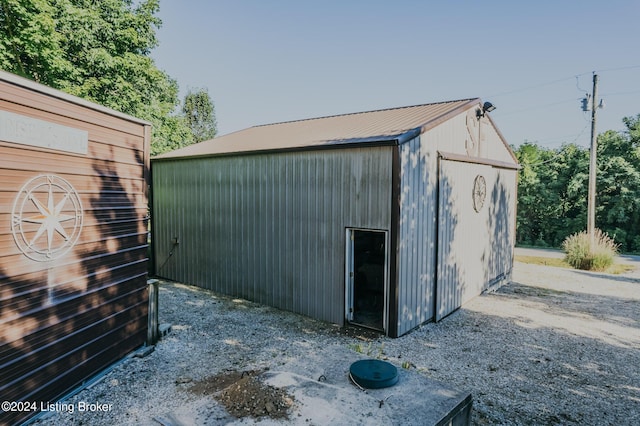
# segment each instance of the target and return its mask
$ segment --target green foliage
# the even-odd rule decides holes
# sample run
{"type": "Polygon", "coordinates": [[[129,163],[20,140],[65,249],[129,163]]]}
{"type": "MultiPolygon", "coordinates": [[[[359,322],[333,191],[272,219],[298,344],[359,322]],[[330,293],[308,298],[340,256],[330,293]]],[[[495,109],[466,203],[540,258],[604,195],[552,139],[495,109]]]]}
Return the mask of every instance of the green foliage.
{"type": "Polygon", "coordinates": [[[594,235],[594,240],[592,245],[590,239],[586,231],[579,232],[566,238],[562,245],[563,249],[566,254],[565,261],[575,268],[585,270],[603,271],[613,265],[614,258],[618,251],[618,244],[605,233],[596,229],[594,235]]]}
{"type": "Polygon", "coordinates": [[[72,64],[60,54],[64,41],[64,37],[56,31],[55,8],[51,1],[45,0],[1,0],[0,5],[0,68],[54,87],[58,86],[60,76],[73,72],[72,64]]]}
{"type": "Polygon", "coordinates": [[[193,136],[194,142],[198,142],[214,138],[216,134],[216,121],[213,102],[210,97],[206,89],[201,89],[195,92],[189,91],[184,100],[182,110],[187,124],[190,129],[193,136]]]}
{"type": "Polygon", "coordinates": [[[557,150],[543,148],[531,143],[525,143],[515,151],[522,168],[520,172],[518,193],[517,244],[545,246],[558,246],[568,234],[582,229],[586,220],[586,200],[588,181],[588,152],[573,144],[564,146],[557,150]]]}
{"type": "MultiPolygon", "coordinates": [[[[547,149],[528,142],[514,150],[522,168],[519,174],[516,244],[559,247],[567,236],[578,232],[586,228],[589,163],[589,149],[572,144],[564,145],[557,149],[547,149]]],[[[598,136],[598,165],[596,207],[596,225],[613,238],[623,251],[640,251],[640,115],[636,117],[627,117],[623,121],[627,128],[624,132],[607,131],[598,136]]]]}
{"type": "Polygon", "coordinates": [[[353,344],[349,345],[350,349],[358,353],[368,355],[366,356],[371,356],[375,355],[379,359],[383,359],[385,356],[384,347],[384,343],[381,343],[377,350],[373,346],[373,342],[369,342],[366,348],[360,343],[353,344]]]}
{"type": "Polygon", "coordinates": [[[159,0],[100,0],[0,0],[0,68],[148,121],[153,124],[152,155],[192,143],[193,138],[183,117],[172,114],[179,104],[177,83],[157,67],[148,54],[158,45],[155,31],[162,23],[155,15],[159,9],[159,0]]]}

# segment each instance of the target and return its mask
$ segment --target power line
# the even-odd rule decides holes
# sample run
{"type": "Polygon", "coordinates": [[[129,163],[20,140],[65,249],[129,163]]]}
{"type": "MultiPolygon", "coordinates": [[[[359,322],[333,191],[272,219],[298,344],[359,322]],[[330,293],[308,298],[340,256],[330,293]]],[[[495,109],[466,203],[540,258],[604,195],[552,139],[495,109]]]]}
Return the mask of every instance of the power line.
{"type": "Polygon", "coordinates": [[[594,71],[594,73],[598,73],[623,70],[631,69],[640,68],[640,65],[632,65],[634,66],[630,66],[614,68],[605,69],[594,71]]]}
{"type": "Polygon", "coordinates": [[[576,88],[581,92],[585,92],[586,94],[586,90],[581,88],[580,89],[579,83],[579,79],[580,75],[576,75],[575,77],[576,81],[576,88]]]}
{"type": "MultiPolygon", "coordinates": [[[[550,81],[528,86],[521,88],[495,94],[484,97],[482,97],[486,99],[498,97],[530,90],[554,84],[575,78],[577,81],[579,77],[586,75],[597,73],[616,71],[640,68],[640,65],[632,65],[623,67],[609,68],[595,71],[587,72],[580,73],[572,76],[550,81]]],[[[585,93],[585,90],[580,88],[577,83],[578,90],[585,93]]]]}
{"type": "MultiPolygon", "coordinates": [[[[536,163],[529,164],[531,165],[529,166],[535,167],[541,165],[546,164],[553,161],[560,155],[561,155],[561,151],[557,151],[552,157],[547,160],[536,163]]],[[[573,141],[569,143],[569,145],[573,144],[580,138],[591,123],[586,123],[588,124],[584,126],[582,130],[576,137],[573,141]]],[[[536,145],[538,145],[537,142],[536,145]]]]}
{"type": "Polygon", "coordinates": [[[492,95],[486,97],[486,99],[498,97],[521,92],[534,89],[537,88],[546,86],[565,81],[566,80],[573,78],[574,77],[566,77],[568,78],[564,78],[548,82],[530,86],[528,86],[524,88],[512,90],[513,91],[504,92],[492,95]]]}
{"type": "Polygon", "coordinates": [[[538,105],[518,110],[512,111],[509,112],[504,114],[500,114],[500,117],[526,112],[537,109],[547,108],[548,107],[557,105],[570,102],[574,102],[579,98],[570,98],[572,99],[567,99],[560,101],[555,102],[542,105],[538,105]]]}
{"type": "Polygon", "coordinates": [[[587,128],[588,128],[591,123],[592,122],[587,122],[587,123],[583,128],[581,131],[571,143],[570,141],[570,144],[574,144],[583,134],[587,128]]]}
{"type": "Polygon", "coordinates": [[[577,142],[584,133],[584,131],[588,125],[580,132],[564,136],[555,137],[542,139],[537,139],[529,142],[535,143],[536,145],[548,147],[555,145],[557,146],[568,143],[573,144],[577,142]],[[571,142],[567,141],[571,140],[571,142]]]}
{"type": "Polygon", "coordinates": [[[574,144],[584,133],[587,128],[590,124],[589,121],[582,129],[579,133],[563,136],[553,137],[541,139],[531,140],[527,140],[528,142],[533,143],[540,146],[545,146],[554,144],[559,143],[566,144],[569,138],[573,138],[569,144],[574,144]]]}
{"type": "Polygon", "coordinates": [[[633,90],[635,91],[622,92],[618,92],[606,93],[602,94],[602,96],[614,96],[629,95],[633,94],[640,93],[640,90],[633,90]]]}
{"type": "MultiPolygon", "coordinates": [[[[582,93],[587,92],[580,87],[579,77],[591,74],[595,76],[596,73],[620,71],[640,68],[640,65],[634,65],[630,66],[609,68],[591,72],[587,72],[575,75],[571,77],[567,77],[537,84],[499,93],[486,98],[498,97],[526,91],[563,82],[568,80],[575,79],[576,88],[582,93]]],[[[573,98],[540,105],[531,106],[519,110],[511,111],[505,113],[497,112],[501,117],[516,114],[522,113],[575,101],[582,98],[573,98]]],[[[587,116],[583,114],[586,124],[573,140],[568,144],[575,144],[581,138],[593,120],[587,120],[587,116]]],[[[606,93],[602,96],[613,96],[628,95],[640,93],[640,90],[630,90],[632,91],[606,93]]],[[[552,145],[558,142],[554,142],[540,143],[540,141],[536,141],[536,145],[552,145]]],[[[557,141],[563,138],[556,138],[557,141]]]]}

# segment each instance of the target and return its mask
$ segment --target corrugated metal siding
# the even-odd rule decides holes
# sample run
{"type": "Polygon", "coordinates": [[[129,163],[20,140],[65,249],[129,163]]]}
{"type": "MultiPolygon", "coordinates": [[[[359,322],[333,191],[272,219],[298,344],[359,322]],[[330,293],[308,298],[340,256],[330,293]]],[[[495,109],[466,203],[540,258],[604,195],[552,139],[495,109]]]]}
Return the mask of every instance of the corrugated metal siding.
{"type": "Polygon", "coordinates": [[[434,317],[434,290],[436,239],[435,207],[436,203],[436,176],[434,164],[435,152],[431,151],[421,143],[419,136],[400,147],[401,163],[401,182],[398,257],[398,336],[403,334],[434,317]]]}
{"type": "Polygon", "coordinates": [[[472,136],[477,141],[480,136],[474,136],[478,131],[477,123],[470,121],[469,116],[475,120],[475,110],[460,111],[460,113],[399,147],[401,154],[401,180],[398,267],[398,335],[402,335],[421,324],[435,318],[436,290],[436,275],[438,197],[438,151],[444,149],[461,154],[467,155],[472,136]]]}
{"type": "MultiPolygon", "coordinates": [[[[109,115],[104,108],[93,109],[84,101],[72,102],[73,98],[29,82],[15,84],[21,81],[2,72],[0,76],[0,110],[88,131],[88,153],[84,155],[0,141],[0,394],[3,400],[53,401],[143,343],[146,337],[148,298],[146,288],[147,262],[147,205],[146,198],[149,127],[136,119],[127,120],[120,114],[109,115]],[[12,213],[15,200],[24,184],[38,175],[53,175],[65,179],[75,188],[83,207],[83,226],[77,242],[70,251],[58,259],[46,261],[32,260],[19,250],[12,231],[12,220],[20,220],[12,213]]],[[[13,423],[25,419],[30,413],[0,412],[0,424],[13,423]]],[[[44,203],[47,198],[46,190],[33,194],[44,203]]],[[[25,213],[38,214],[35,206],[27,203],[25,213]]],[[[65,194],[56,191],[56,205],[65,194]]]]}
{"type": "Polygon", "coordinates": [[[153,162],[153,233],[157,272],[161,276],[340,324],[344,321],[344,279],[345,227],[390,229],[391,185],[391,147],[369,147],[364,148],[157,161],[153,162]],[[170,240],[179,237],[179,245],[174,248],[170,240]]]}
{"type": "Polygon", "coordinates": [[[467,300],[485,290],[488,284],[502,274],[509,280],[513,256],[516,186],[515,171],[493,168],[491,166],[448,161],[438,175],[438,152],[444,150],[467,158],[472,162],[475,156],[492,153],[487,159],[513,163],[511,155],[491,123],[485,117],[479,125],[473,109],[464,111],[399,147],[401,159],[401,175],[398,262],[398,335],[402,335],[424,322],[442,317],[456,309],[467,300]],[[478,214],[473,210],[471,193],[473,180],[481,170],[489,182],[493,182],[487,197],[485,208],[478,214]],[[437,306],[437,291],[441,306],[437,306]]]}
{"type": "Polygon", "coordinates": [[[516,182],[515,171],[495,168],[487,165],[441,160],[440,165],[438,242],[437,303],[436,320],[440,319],[454,311],[471,298],[479,294],[497,281],[509,280],[513,259],[515,208],[515,188],[516,182]],[[486,183],[486,196],[483,207],[476,213],[473,203],[474,179],[479,175],[483,176],[486,183]]]}

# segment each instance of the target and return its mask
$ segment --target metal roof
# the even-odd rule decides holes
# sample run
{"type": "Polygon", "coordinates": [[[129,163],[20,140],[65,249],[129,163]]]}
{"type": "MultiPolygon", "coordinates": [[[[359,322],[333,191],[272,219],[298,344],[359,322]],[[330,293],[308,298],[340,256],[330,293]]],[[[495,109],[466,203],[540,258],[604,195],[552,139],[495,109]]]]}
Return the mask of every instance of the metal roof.
{"type": "Polygon", "coordinates": [[[390,142],[401,143],[480,103],[480,98],[467,99],[348,114],[256,126],[195,144],[154,157],[158,159],[231,154],[279,150],[291,150],[349,144],[390,142]]]}

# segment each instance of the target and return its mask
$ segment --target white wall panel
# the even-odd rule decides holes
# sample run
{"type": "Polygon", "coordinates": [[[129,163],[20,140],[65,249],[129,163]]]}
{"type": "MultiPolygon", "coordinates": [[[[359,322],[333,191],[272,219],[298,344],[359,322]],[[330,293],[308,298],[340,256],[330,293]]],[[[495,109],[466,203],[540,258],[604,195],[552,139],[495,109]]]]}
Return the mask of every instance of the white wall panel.
{"type": "Polygon", "coordinates": [[[492,285],[510,278],[513,259],[515,208],[515,171],[496,168],[487,165],[441,160],[440,165],[439,213],[438,234],[437,308],[436,319],[440,319],[454,311],[471,298],[486,290],[492,285]],[[486,184],[486,194],[481,208],[477,212],[474,203],[474,184],[477,176],[482,176],[486,184]]]}

